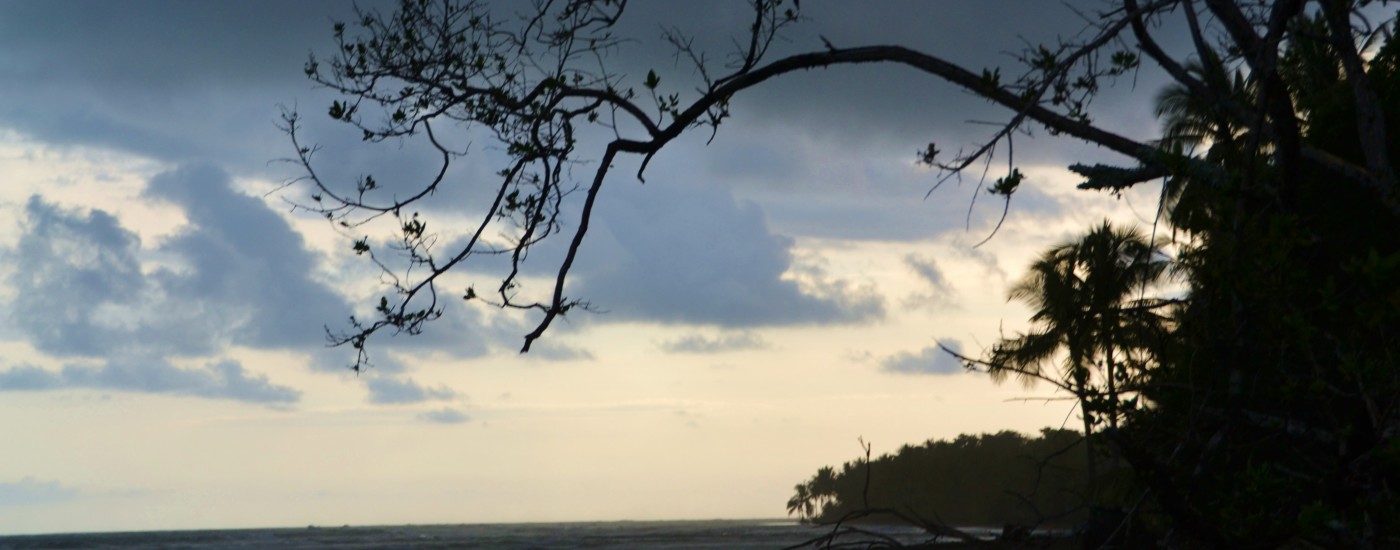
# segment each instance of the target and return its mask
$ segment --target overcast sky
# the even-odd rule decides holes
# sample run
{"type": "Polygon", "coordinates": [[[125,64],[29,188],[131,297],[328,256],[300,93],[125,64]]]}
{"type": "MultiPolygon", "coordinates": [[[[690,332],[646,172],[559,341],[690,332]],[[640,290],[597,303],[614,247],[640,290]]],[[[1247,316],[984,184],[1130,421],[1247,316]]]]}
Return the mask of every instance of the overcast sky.
{"type": "MultiPolygon", "coordinates": [[[[456,303],[420,337],[381,342],[374,370],[350,373],[351,352],[324,347],[323,326],[336,326],[383,290],[375,273],[325,221],[288,207],[305,189],[276,189],[298,172],[277,160],[294,152],[276,124],[282,108],[301,109],[329,173],[408,182],[430,173],[432,158],[412,143],[361,147],[357,134],[323,116],[333,96],[304,79],[307,52],[330,52],[333,22],[352,13],[342,2],[4,2],[0,4],[0,294],[0,533],[347,524],[780,517],[793,486],[823,466],[854,459],[862,437],[879,453],[958,433],[1065,426],[1072,404],[1019,399],[1051,395],[1049,389],[993,384],[937,352],[939,342],[970,355],[1025,324],[1026,310],[1004,298],[1033,255],[1102,219],[1148,223],[1156,207],[1152,188],[1115,198],[1075,191],[1066,164],[1114,159],[1102,150],[1037,134],[1017,139],[1016,160],[1028,177],[999,235],[979,248],[1002,210],[972,174],[925,197],[937,175],[916,165],[914,153],[933,141],[946,151],[979,145],[1008,114],[926,76],[887,67],[843,68],[789,76],[735,98],[733,118],[707,147],[704,134],[678,140],[655,158],[645,184],[616,170],[604,190],[570,290],[607,313],[569,315],[526,357],[516,352],[532,318],[456,303]]],[[[881,43],[908,45],[976,69],[1012,63],[1008,51],[1079,32],[1085,22],[1058,3],[997,1],[843,3],[807,1],[805,22],[777,47],[784,52],[881,43]]],[[[746,25],[741,2],[636,2],[621,29],[636,39],[607,61],[620,72],[638,76],[655,67],[668,84],[694,77],[657,41],[662,26],[678,25],[721,52],[746,25]]],[[[1148,103],[1161,79],[1146,69],[1103,96],[1099,120],[1127,136],[1148,137],[1157,129],[1148,103]]],[[[457,164],[457,184],[434,197],[435,228],[478,208],[471,176],[495,173],[499,159],[483,154],[457,164]]],[[[991,165],[992,178],[1006,172],[1003,155],[991,165]]]]}

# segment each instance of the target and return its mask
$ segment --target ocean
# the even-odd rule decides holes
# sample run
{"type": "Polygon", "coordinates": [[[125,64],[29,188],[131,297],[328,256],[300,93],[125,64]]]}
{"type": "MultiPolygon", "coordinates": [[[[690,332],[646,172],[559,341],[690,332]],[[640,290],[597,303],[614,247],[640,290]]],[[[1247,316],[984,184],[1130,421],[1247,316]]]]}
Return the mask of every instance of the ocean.
{"type": "MultiPolygon", "coordinates": [[[[57,534],[14,536],[0,536],[0,550],[21,549],[149,549],[157,550],[348,549],[642,549],[780,549],[794,546],[831,532],[831,528],[796,524],[786,520],[718,520],[710,521],[636,521],[604,522],[320,527],[260,529],[57,534]]],[[[918,529],[905,527],[875,527],[863,528],[908,544],[929,539],[918,529]]]]}

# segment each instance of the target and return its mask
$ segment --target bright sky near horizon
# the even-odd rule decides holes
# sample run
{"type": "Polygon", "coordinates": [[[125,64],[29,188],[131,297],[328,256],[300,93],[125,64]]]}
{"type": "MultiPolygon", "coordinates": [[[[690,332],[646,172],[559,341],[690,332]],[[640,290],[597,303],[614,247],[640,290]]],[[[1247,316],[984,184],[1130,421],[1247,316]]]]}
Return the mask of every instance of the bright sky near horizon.
{"type": "MultiPolygon", "coordinates": [[[[1016,138],[1016,163],[1028,177],[998,235],[979,248],[1003,210],[971,173],[932,192],[938,174],[915,165],[915,153],[931,141],[947,152],[980,144],[1009,115],[935,79],[888,67],[842,68],[781,78],[735,99],[732,118],[707,147],[701,134],[673,143],[652,163],[643,186],[626,169],[612,172],[570,289],[607,312],[576,314],[550,330],[537,353],[516,353],[531,317],[457,303],[422,336],[380,342],[378,367],[357,376],[346,368],[352,353],[324,347],[323,326],[337,327],[384,289],[344,234],[288,204],[306,190],[279,186],[297,175],[288,138],[275,127],[281,107],[300,109],[332,172],[400,181],[419,181],[434,165],[414,143],[361,146],[356,133],[322,114],[334,96],[304,79],[305,55],[333,48],[331,22],[352,15],[348,2],[27,2],[0,1],[0,301],[0,533],[360,524],[778,517],[794,486],[819,468],[856,458],[861,437],[878,452],[962,433],[1061,426],[1073,413],[1068,402],[1021,399],[1053,395],[1047,387],[998,386],[936,351],[938,341],[969,354],[1026,325],[1027,309],[1004,298],[1033,255],[1105,219],[1147,225],[1155,214],[1155,188],[1138,189],[1120,198],[1077,191],[1068,163],[1120,160],[1105,152],[1040,132],[1016,138]]],[[[1016,66],[1006,51],[1078,32],[1086,23],[1059,3],[997,2],[807,3],[808,18],[774,54],[823,48],[818,34],[841,46],[896,42],[972,67],[1016,66]]],[[[744,3],[633,2],[623,29],[635,38],[608,61],[620,74],[643,75],[654,66],[668,83],[692,77],[657,41],[660,25],[680,25],[721,55],[746,24],[744,3]]],[[[1099,99],[1097,120],[1127,136],[1148,137],[1157,132],[1149,104],[1161,81],[1145,69],[1099,99]]],[[[434,228],[472,209],[471,177],[501,168],[489,151],[460,161],[453,182],[425,212],[434,228]]],[[[1005,174],[1006,154],[999,150],[989,177],[1005,174]]],[[[469,269],[457,281],[490,280],[469,269]]]]}

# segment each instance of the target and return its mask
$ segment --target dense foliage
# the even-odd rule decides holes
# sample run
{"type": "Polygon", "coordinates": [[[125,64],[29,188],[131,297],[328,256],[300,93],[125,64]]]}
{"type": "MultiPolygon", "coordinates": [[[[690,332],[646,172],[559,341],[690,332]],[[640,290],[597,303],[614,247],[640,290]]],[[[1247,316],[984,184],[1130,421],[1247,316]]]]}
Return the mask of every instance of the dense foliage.
{"type": "MultiPolygon", "coordinates": [[[[1143,482],[1183,529],[1213,543],[1270,546],[1297,538],[1323,544],[1360,547],[1400,543],[1400,376],[1400,218],[1369,191],[1345,183],[1326,171],[1304,163],[1292,171],[1269,158],[1270,141],[1211,122],[1208,110],[1174,112],[1177,121],[1194,118],[1211,157],[1227,169],[1227,179],[1211,186],[1182,177],[1168,186],[1181,195],[1171,214],[1186,243],[1179,263],[1191,287],[1188,299],[1175,318],[1177,327],[1142,390],[1153,406],[1139,411],[1113,439],[1140,469],[1143,482]]],[[[1343,56],[1328,39],[1323,15],[1297,21],[1297,37],[1280,59],[1282,81],[1298,108],[1301,142],[1351,162],[1363,162],[1355,94],[1344,77],[1343,56]]],[[[1381,114],[1388,130],[1385,153],[1391,166],[1400,161],[1400,71],[1400,43],[1386,37],[1367,64],[1366,76],[1385,109],[1381,114]]],[[[1242,74],[1234,78],[1247,92],[1252,80],[1242,74]]]]}
{"type": "MultiPolygon", "coordinates": [[[[1331,173],[1304,165],[1294,173],[1283,170],[1269,137],[1241,129],[1178,85],[1162,92],[1158,108],[1166,123],[1165,148],[1199,147],[1224,170],[1222,180],[1203,180],[1186,174],[1172,176],[1165,185],[1162,230],[1171,232],[1178,254],[1169,265],[1187,286],[1185,296],[1156,296],[1151,292],[1170,267],[1157,246],[1139,232],[1102,225],[1041,255],[1009,295],[1033,307],[1032,329],[997,342],[982,358],[963,357],[969,367],[984,369],[998,381],[1010,377],[1050,383],[1080,400],[1085,449],[1071,504],[1127,520],[1121,527],[1163,541],[1235,548],[1307,543],[1335,547],[1386,547],[1400,540],[1400,342],[1400,218],[1365,189],[1340,184],[1331,173]],[[1107,482],[1126,473],[1098,467],[1105,459],[1131,466],[1130,489],[1107,482]]],[[[1279,78],[1299,112],[1300,142],[1350,162],[1363,163],[1355,95],[1344,78],[1342,55],[1327,38],[1325,13],[1295,21],[1297,37],[1280,56],[1279,78]]],[[[893,507],[891,500],[944,509],[940,519],[959,525],[983,524],[989,519],[1042,523],[1045,516],[1025,513],[1025,502],[1009,502],[1000,482],[960,482],[958,472],[983,468],[986,454],[966,452],[951,454],[970,463],[952,467],[933,458],[913,468],[891,456],[874,462],[873,471],[889,470],[905,484],[872,482],[872,506],[893,507]]],[[[821,474],[798,488],[789,510],[810,517],[803,496],[820,504],[815,519],[829,522],[852,510],[851,478],[861,464],[846,464],[840,493],[821,474]]],[[[1375,44],[1364,73],[1387,107],[1400,104],[1400,43],[1386,35],[1375,44]]],[[[1194,69],[1205,79],[1227,84],[1238,101],[1254,101],[1262,84],[1241,70],[1228,75],[1219,59],[1194,69]]],[[[1400,162],[1400,140],[1388,137],[1385,152],[1391,163],[1400,162]]],[[[1382,112],[1387,128],[1400,128],[1400,109],[1382,112]]],[[[1020,470],[1000,464],[1012,479],[1020,470]]]]}
{"type": "MultiPolygon", "coordinates": [[[[1137,298],[1162,271],[1148,243],[1139,242],[1112,256],[1063,253],[1098,246],[1112,230],[1106,225],[1046,254],[1011,295],[1034,305],[1036,330],[996,344],[985,359],[969,361],[1000,377],[1009,372],[1055,382],[1081,400],[1087,444],[1104,447],[1133,465],[1142,497],[1132,510],[1163,539],[1232,547],[1269,547],[1299,541],[1332,546],[1364,547],[1397,543],[1400,523],[1400,338],[1400,217],[1366,189],[1344,184],[1329,172],[1305,164],[1287,170],[1272,137],[1242,129],[1176,85],[1161,94],[1159,111],[1167,122],[1166,148],[1199,147],[1224,170],[1222,180],[1204,180],[1182,173],[1166,181],[1164,212],[1180,253],[1173,266],[1189,288],[1183,299],[1137,298]],[[1058,374],[1038,370],[1041,362],[1066,356],[1058,374]]],[[[1279,81],[1298,110],[1299,142],[1346,161],[1364,163],[1356,97],[1344,76],[1344,55],[1328,37],[1325,14],[1295,20],[1295,38],[1279,58],[1279,81]]],[[[1388,128],[1400,128],[1399,44],[1385,34],[1364,67],[1371,86],[1388,110],[1379,113],[1388,128]]],[[[1210,59],[1199,71],[1204,79],[1228,84],[1239,101],[1255,101],[1263,84],[1240,69],[1228,75],[1219,59],[1210,59]]],[[[1385,152],[1391,165],[1400,161],[1396,138],[1388,137],[1385,152]]],[[[1099,503],[1093,484],[1095,454],[1089,453],[1089,503],[1099,503]]]]}
{"type": "Polygon", "coordinates": [[[1045,525],[1075,525],[1084,518],[1085,463],[1078,451],[1083,439],[1077,431],[1045,429],[1034,439],[1012,431],[978,435],[962,435],[952,440],[931,440],[920,445],[906,445],[893,454],[883,455],[867,463],[863,460],[847,462],[838,470],[825,466],[810,479],[795,487],[795,494],[788,504],[789,512],[808,521],[829,524],[861,510],[880,508],[898,510],[908,515],[960,526],[1045,525]]]}

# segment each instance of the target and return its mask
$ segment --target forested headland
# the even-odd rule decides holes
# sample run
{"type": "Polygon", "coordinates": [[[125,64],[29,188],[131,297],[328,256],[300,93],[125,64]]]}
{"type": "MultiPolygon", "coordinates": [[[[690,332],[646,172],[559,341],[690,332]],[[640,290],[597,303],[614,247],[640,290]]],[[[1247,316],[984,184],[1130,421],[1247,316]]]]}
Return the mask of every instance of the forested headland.
{"type": "MultiPolygon", "coordinates": [[[[1086,518],[1083,493],[1087,474],[1082,452],[1083,435],[1071,430],[1045,428],[1034,438],[1012,431],[975,435],[964,434],[950,440],[930,440],[918,445],[904,445],[897,452],[874,458],[867,464],[862,457],[845,463],[839,468],[823,467],[808,480],[797,485],[788,505],[789,512],[805,521],[831,524],[853,513],[875,508],[893,509],[909,516],[960,526],[1001,527],[1005,524],[1074,527],[1086,518]]],[[[876,516],[874,521],[898,519],[876,516]]]]}

